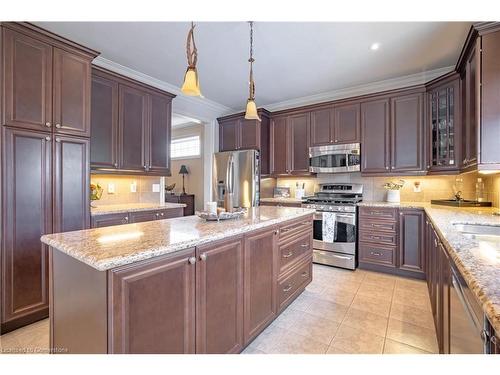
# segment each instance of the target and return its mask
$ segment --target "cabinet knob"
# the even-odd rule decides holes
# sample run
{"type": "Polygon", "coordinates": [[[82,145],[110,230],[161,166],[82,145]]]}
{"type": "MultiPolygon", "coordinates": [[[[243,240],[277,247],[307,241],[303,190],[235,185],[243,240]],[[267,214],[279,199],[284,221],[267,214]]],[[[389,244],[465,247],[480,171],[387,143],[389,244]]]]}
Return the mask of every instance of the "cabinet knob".
{"type": "Polygon", "coordinates": [[[387,166],[384,168],[387,170],[390,168],[387,166]]]}
{"type": "Polygon", "coordinates": [[[164,213],[161,213],[162,218],[164,215],[164,213]]]}
{"type": "Polygon", "coordinates": [[[51,127],[51,123],[50,122],[46,122],[45,125],[46,127],[50,128],[51,127]]]}
{"type": "Polygon", "coordinates": [[[206,253],[202,253],[200,256],[200,260],[202,261],[206,261],[207,257],[206,253]]]}
{"type": "Polygon", "coordinates": [[[46,136],[45,139],[46,141],[50,141],[51,140],[50,136],[46,136]]]}
{"type": "Polygon", "coordinates": [[[57,138],[56,136],[55,141],[59,143],[61,142],[61,139],[58,137],[57,138]]]}
{"type": "Polygon", "coordinates": [[[427,165],[427,169],[430,169],[430,165],[427,165]]]}
{"type": "Polygon", "coordinates": [[[129,217],[127,216],[123,219],[126,221],[130,220],[129,219],[129,217]]]}
{"type": "Polygon", "coordinates": [[[277,230],[275,230],[274,233],[274,235],[278,235],[279,231],[277,230]]]}
{"type": "Polygon", "coordinates": [[[391,166],[391,169],[395,169],[395,167],[393,166],[391,166]]]}
{"type": "Polygon", "coordinates": [[[118,163],[116,162],[113,164],[116,169],[118,167],[118,163]]]}
{"type": "Polygon", "coordinates": [[[156,213],[155,216],[158,217],[161,215],[158,213],[156,213]]]}
{"type": "Polygon", "coordinates": [[[188,260],[189,263],[192,264],[192,265],[196,263],[196,258],[194,257],[190,257],[188,260]]]}
{"type": "Polygon", "coordinates": [[[335,139],[335,143],[339,142],[337,141],[339,140],[335,139]]]}
{"type": "Polygon", "coordinates": [[[61,128],[61,124],[58,123],[54,126],[57,128],[61,128]]]}

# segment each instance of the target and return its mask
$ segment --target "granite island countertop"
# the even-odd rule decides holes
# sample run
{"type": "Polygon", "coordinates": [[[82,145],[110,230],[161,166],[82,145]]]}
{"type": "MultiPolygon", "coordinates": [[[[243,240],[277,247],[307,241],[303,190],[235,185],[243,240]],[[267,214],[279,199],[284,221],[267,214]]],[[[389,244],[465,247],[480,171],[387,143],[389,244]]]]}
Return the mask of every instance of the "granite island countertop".
{"type": "Polygon", "coordinates": [[[500,333],[500,242],[494,243],[468,237],[457,231],[453,225],[454,223],[475,224],[484,224],[500,226],[500,216],[492,215],[500,209],[493,207],[451,207],[435,205],[423,202],[402,202],[398,204],[383,202],[361,202],[357,206],[378,207],[411,208],[423,209],[432,223],[448,253],[454,262],[470,288],[482,306],[483,310],[488,317],[496,332],[500,333]]]}
{"type": "Polygon", "coordinates": [[[278,203],[284,203],[297,204],[301,204],[303,201],[303,199],[298,199],[290,197],[286,198],[282,197],[268,197],[262,198],[261,196],[260,200],[261,202],[278,203]]]}
{"type": "Polygon", "coordinates": [[[104,271],[120,266],[186,249],[229,237],[313,214],[313,210],[301,208],[281,207],[268,206],[249,209],[242,218],[217,222],[208,222],[196,216],[190,216],[139,223],[45,235],[40,238],[42,242],[100,271],[104,271]]]}
{"type": "Polygon", "coordinates": [[[167,202],[163,203],[137,203],[117,204],[103,205],[95,207],[91,207],[91,216],[96,216],[110,214],[114,214],[130,212],[147,211],[152,210],[163,209],[178,208],[182,208],[186,207],[186,204],[178,203],[170,203],[167,202]]]}

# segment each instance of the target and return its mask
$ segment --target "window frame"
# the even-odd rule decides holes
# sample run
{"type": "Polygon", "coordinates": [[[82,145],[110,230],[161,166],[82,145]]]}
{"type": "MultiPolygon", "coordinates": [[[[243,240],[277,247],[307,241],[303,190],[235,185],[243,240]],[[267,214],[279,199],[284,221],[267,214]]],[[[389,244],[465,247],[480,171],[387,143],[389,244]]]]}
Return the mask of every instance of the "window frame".
{"type": "Polygon", "coordinates": [[[202,150],[201,137],[202,136],[194,134],[192,135],[186,135],[174,138],[172,138],[170,148],[170,156],[171,160],[193,159],[197,159],[201,158],[202,154],[202,150]],[[173,153],[173,144],[175,143],[179,143],[183,140],[194,139],[196,138],[198,142],[198,154],[196,155],[178,156],[173,156],[172,151],[173,153]]]}

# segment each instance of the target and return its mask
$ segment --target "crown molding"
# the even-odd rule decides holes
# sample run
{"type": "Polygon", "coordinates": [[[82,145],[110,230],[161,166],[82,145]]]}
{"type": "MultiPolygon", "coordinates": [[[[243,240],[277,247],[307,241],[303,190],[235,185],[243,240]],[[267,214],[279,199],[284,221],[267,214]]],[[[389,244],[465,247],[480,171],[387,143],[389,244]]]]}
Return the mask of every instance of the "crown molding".
{"type": "Polygon", "coordinates": [[[433,70],[385,80],[370,83],[312,95],[259,106],[264,107],[271,112],[286,109],[324,102],[342,99],[381,92],[395,89],[424,84],[455,69],[454,65],[433,70]]]}
{"type": "Polygon", "coordinates": [[[184,95],[178,87],[125,66],[108,59],[99,56],[92,61],[95,65],[144,83],[149,85],[171,93],[177,95],[173,101],[173,112],[207,122],[233,111],[231,108],[206,98],[193,97],[184,95]]]}

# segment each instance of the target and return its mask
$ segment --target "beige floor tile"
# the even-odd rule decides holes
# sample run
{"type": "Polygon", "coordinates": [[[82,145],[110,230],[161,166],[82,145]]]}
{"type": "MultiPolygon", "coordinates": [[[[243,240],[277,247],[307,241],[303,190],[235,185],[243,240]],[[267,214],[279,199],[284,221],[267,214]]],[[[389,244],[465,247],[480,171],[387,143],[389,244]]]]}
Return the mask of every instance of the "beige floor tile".
{"type": "Polygon", "coordinates": [[[348,310],[348,307],[343,305],[338,304],[328,301],[320,299],[314,299],[313,304],[312,302],[307,311],[308,313],[325,319],[332,320],[338,323],[341,323],[345,316],[348,310]]]}
{"type": "Polygon", "coordinates": [[[414,307],[428,311],[432,311],[430,301],[428,295],[421,294],[412,292],[407,290],[403,290],[399,289],[394,291],[393,302],[396,303],[414,307]]]}
{"type": "Polygon", "coordinates": [[[433,354],[432,353],[422,350],[418,348],[395,341],[390,339],[386,339],[385,342],[384,349],[383,353],[386,354],[433,354]]]}
{"type": "Polygon", "coordinates": [[[2,351],[5,352],[17,353],[48,354],[50,345],[49,340],[49,320],[46,319],[21,328],[1,336],[0,336],[2,351]]]}
{"type": "Polygon", "coordinates": [[[287,336],[290,332],[283,328],[272,325],[264,330],[260,335],[255,338],[251,345],[254,348],[262,351],[266,353],[270,353],[270,352],[274,346],[279,344],[281,338],[287,336]]]}
{"type": "Polygon", "coordinates": [[[424,280],[420,280],[406,279],[402,278],[397,280],[395,286],[395,290],[399,290],[408,291],[417,294],[419,294],[427,296],[428,294],[428,289],[427,284],[424,280]]]}
{"type": "Polygon", "coordinates": [[[323,354],[327,351],[328,345],[318,341],[302,335],[289,331],[287,331],[284,335],[280,336],[269,349],[264,352],[271,354],[323,354]]]}
{"type": "Polygon", "coordinates": [[[411,306],[401,304],[393,302],[390,313],[390,318],[398,320],[416,325],[433,330],[434,330],[434,325],[432,313],[427,309],[422,309],[411,306]]]}
{"type": "Polygon", "coordinates": [[[289,308],[296,310],[303,311],[307,311],[308,308],[310,304],[314,301],[314,297],[313,297],[308,293],[304,292],[296,298],[289,306],[289,308]]]}
{"type": "Polygon", "coordinates": [[[355,309],[351,307],[348,312],[341,325],[345,325],[371,333],[380,336],[385,337],[387,328],[388,318],[379,315],[364,311],[355,309]]]}
{"type": "Polygon", "coordinates": [[[317,281],[313,278],[313,281],[306,287],[306,291],[313,294],[321,294],[325,288],[327,286],[317,281]]]}
{"type": "Polygon", "coordinates": [[[364,280],[365,276],[365,275],[364,271],[357,270],[353,271],[349,270],[337,270],[333,275],[334,278],[340,281],[347,281],[356,283],[360,283],[364,280]]]}
{"type": "Polygon", "coordinates": [[[261,350],[258,349],[251,345],[250,345],[241,352],[241,354],[267,354],[261,350]]]}
{"type": "Polygon", "coordinates": [[[318,341],[324,344],[329,345],[334,336],[339,326],[338,322],[314,315],[306,313],[302,313],[302,315],[294,317],[294,322],[287,327],[290,331],[318,341]]]}
{"type": "Polygon", "coordinates": [[[438,346],[436,336],[434,330],[432,330],[394,319],[389,319],[389,322],[387,332],[387,338],[433,353],[438,353],[438,346]]]}
{"type": "Polygon", "coordinates": [[[359,310],[370,312],[388,318],[391,307],[391,301],[384,299],[377,298],[373,298],[369,296],[361,294],[357,294],[354,298],[350,308],[355,308],[359,310]]]}
{"type": "Polygon", "coordinates": [[[325,289],[318,298],[346,306],[350,306],[355,296],[356,292],[343,290],[340,288],[325,288],[325,289]]]}
{"type": "Polygon", "coordinates": [[[366,281],[363,281],[358,290],[357,295],[364,295],[372,298],[376,298],[382,300],[391,301],[393,293],[393,288],[390,287],[367,283],[366,281]]]}
{"type": "Polygon", "coordinates": [[[365,276],[363,283],[368,284],[375,285],[381,287],[385,289],[394,289],[395,284],[397,278],[393,276],[381,274],[370,273],[365,276]]]}
{"type": "Polygon", "coordinates": [[[334,346],[329,346],[329,348],[327,350],[326,354],[339,354],[344,355],[348,354],[352,354],[354,353],[349,353],[339,348],[333,347],[334,346]]]}
{"type": "Polygon", "coordinates": [[[347,292],[355,294],[359,288],[361,283],[356,281],[344,280],[334,280],[331,284],[324,287],[324,289],[328,289],[330,291],[347,292]]]}
{"type": "Polygon", "coordinates": [[[348,353],[357,354],[382,354],[384,342],[384,337],[375,335],[368,332],[350,327],[346,325],[342,324],[332,342],[328,351],[335,349],[339,349],[348,353]]]}

